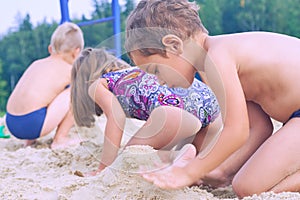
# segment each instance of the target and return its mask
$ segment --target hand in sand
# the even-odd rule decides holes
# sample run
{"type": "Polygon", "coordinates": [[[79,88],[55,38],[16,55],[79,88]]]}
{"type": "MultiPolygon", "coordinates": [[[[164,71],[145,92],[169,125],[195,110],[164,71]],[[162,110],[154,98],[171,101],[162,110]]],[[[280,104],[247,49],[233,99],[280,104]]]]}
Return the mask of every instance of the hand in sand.
{"type": "Polygon", "coordinates": [[[94,176],[95,176],[105,169],[107,166],[102,163],[101,162],[97,170],[92,171],[88,172],[87,172],[83,175],[87,177],[94,176]]]}
{"type": "Polygon", "coordinates": [[[101,172],[103,170],[98,170],[100,169],[96,170],[84,173],[84,177],[88,177],[95,176],[101,172]]]}
{"type": "Polygon", "coordinates": [[[177,157],[174,161],[172,165],[162,170],[150,173],[145,173],[142,175],[147,181],[151,182],[157,186],[164,189],[178,189],[187,186],[192,185],[194,182],[193,178],[189,176],[184,168],[189,162],[190,161],[196,157],[196,151],[195,147],[191,144],[186,144],[180,151],[177,157]]]}

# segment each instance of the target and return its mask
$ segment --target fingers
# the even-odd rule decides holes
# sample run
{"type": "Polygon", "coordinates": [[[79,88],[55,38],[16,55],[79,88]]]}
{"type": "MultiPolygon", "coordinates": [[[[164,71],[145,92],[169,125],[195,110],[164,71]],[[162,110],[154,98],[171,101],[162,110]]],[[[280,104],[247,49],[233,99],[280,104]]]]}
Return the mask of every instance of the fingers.
{"type": "Polygon", "coordinates": [[[142,177],[148,181],[152,183],[155,181],[157,175],[154,174],[156,173],[145,173],[147,174],[142,174],[142,177]]]}
{"type": "Polygon", "coordinates": [[[190,144],[186,144],[179,152],[176,158],[175,158],[173,166],[182,167],[186,166],[188,163],[190,161],[196,157],[196,149],[194,145],[190,144]]]}
{"type": "Polygon", "coordinates": [[[144,179],[148,180],[147,181],[152,183],[160,188],[165,189],[174,189],[175,187],[170,185],[171,182],[172,184],[172,179],[169,174],[161,173],[164,171],[159,171],[161,172],[157,172],[145,174],[142,175],[144,179]]]}
{"type": "Polygon", "coordinates": [[[95,176],[101,172],[103,170],[98,170],[100,169],[96,170],[84,173],[84,177],[88,177],[95,176]]]}
{"type": "Polygon", "coordinates": [[[142,172],[141,174],[144,179],[163,189],[177,189],[182,188],[191,184],[192,182],[191,177],[187,176],[186,172],[184,168],[190,161],[196,157],[196,150],[195,146],[191,144],[187,144],[180,150],[176,157],[174,161],[170,166],[166,167],[167,166],[160,163],[159,168],[155,168],[161,170],[149,173],[145,173],[146,171],[145,169],[143,174],[142,172]]]}

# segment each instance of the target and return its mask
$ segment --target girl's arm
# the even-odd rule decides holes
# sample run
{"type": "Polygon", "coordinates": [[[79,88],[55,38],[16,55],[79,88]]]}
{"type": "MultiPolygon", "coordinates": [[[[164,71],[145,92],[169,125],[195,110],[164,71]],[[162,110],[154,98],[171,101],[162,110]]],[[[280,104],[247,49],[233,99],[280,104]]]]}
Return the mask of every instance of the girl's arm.
{"type": "Polygon", "coordinates": [[[89,91],[89,95],[102,110],[105,115],[107,119],[106,125],[104,133],[105,135],[102,153],[100,166],[99,167],[99,172],[114,161],[118,153],[120,146],[123,132],[125,124],[126,116],[120,104],[114,94],[109,91],[107,84],[106,79],[100,79],[95,82],[90,86],[89,91]]]}

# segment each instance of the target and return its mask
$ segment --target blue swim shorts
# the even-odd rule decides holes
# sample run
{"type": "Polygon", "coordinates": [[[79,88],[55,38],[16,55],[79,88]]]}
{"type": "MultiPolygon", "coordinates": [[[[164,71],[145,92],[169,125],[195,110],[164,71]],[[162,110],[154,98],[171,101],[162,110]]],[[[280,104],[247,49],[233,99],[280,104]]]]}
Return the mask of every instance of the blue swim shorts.
{"type": "Polygon", "coordinates": [[[292,115],[291,115],[289,119],[295,118],[296,117],[300,117],[300,110],[295,111],[292,115]]]}
{"type": "Polygon", "coordinates": [[[46,107],[39,109],[30,113],[23,115],[13,115],[7,112],[6,115],[6,123],[7,127],[11,134],[20,139],[26,139],[30,140],[39,138],[43,126],[47,111],[46,107]]]}

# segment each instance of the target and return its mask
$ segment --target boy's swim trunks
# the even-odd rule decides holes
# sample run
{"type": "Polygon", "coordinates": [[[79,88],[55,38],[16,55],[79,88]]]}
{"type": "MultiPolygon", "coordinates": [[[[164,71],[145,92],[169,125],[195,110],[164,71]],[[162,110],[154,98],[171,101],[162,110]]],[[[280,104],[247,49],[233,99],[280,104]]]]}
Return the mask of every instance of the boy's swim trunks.
{"type": "Polygon", "coordinates": [[[291,119],[296,117],[300,117],[300,110],[298,110],[294,112],[289,119],[291,119]]]}
{"type": "Polygon", "coordinates": [[[6,115],[6,122],[8,129],[11,133],[13,135],[17,138],[22,139],[28,139],[30,140],[39,138],[43,126],[47,111],[46,107],[40,109],[24,115],[13,115],[7,112],[6,115]]]}

